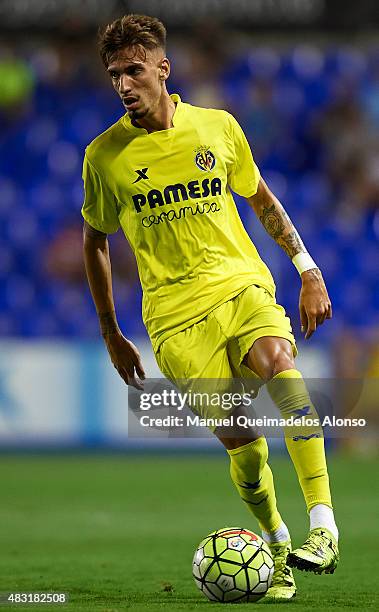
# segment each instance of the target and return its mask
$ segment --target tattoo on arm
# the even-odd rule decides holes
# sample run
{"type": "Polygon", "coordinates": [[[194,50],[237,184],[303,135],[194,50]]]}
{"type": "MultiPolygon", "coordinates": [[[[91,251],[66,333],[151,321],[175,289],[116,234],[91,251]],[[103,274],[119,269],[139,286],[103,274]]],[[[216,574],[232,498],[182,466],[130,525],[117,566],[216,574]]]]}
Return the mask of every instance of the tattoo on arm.
{"type": "Polygon", "coordinates": [[[265,206],[263,209],[262,215],[260,216],[260,220],[267,232],[276,240],[284,233],[285,227],[282,219],[275,207],[275,203],[270,206],[265,206]]]}
{"type": "Polygon", "coordinates": [[[118,333],[119,329],[116,318],[116,314],[114,310],[112,311],[103,313],[99,313],[99,319],[101,331],[102,336],[105,338],[113,334],[118,333]]]}
{"type": "Polygon", "coordinates": [[[319,281],[322,279],[323,282],[322,274],[319,268],[313,268],[308,270],[304,273],[307,275],[308,279],[310,279],[313,281],[319,281]]]}
{"type": "Polygon", "coordinates": [[[291,259],[300,252],[304,252],[305,250],[304,244],[301,240],[299,235],[295,229],[294,229],[287,234],[287,235],[282,237],[278,242],[278,243],[283,249],[291,259]]]}
{"type": "Polygon", "coordinates": [[[266,231],[286,253],[291,259],[298,253],[306,250],[300,237],[285,211],[274,204],[266,204],[263,208],[262,213],[259,218],[266,231]]]}

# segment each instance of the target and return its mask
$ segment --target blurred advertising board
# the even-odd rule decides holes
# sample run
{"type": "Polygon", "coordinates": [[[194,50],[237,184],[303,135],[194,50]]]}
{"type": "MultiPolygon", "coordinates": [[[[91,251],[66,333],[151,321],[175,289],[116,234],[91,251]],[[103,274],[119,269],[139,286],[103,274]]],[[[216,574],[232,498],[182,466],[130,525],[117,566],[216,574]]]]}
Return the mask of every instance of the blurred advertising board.
{"type": "MultiPolygon", "coordinates": [[[[137,440],[133,437],[128,438],[128,389],[113,367],[102,342],[28,342],[15,340],[0,342],[0,449],[15,448],[91,448],[95,447],[136,448],[149,446],[167,448],[213,447],[218,442],[206,436],[202,439],[173,440],[156,438],[137,440]]],[[[302,371],[318,372],[320,376],[326,376],[326,365],[325,354],[319,350],[302,351],[302,371]]],[[[160,378],[160,374],[148,342],[144,339],[136,342],[140,350],[145,370],[149,379],[160,378]]]]}

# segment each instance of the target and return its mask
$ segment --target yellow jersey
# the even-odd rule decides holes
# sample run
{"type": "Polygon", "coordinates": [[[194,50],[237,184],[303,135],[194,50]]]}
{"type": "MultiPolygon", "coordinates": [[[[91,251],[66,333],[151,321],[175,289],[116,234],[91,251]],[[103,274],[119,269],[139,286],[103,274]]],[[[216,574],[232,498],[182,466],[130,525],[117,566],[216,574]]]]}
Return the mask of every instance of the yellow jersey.
{"type": "Polygon", "coordinates": [[[134,126],[127,114],[94,140],[86,149],[83,170],[85,196],[82,212],[84,219],[94,228],[105,233],[114,233],[121,227],[135,254],[143,293],[142,317],[156,352],[165,339],[203,319],[208,313],[252,284],[262,286],[274,296],[275,286],[270,272],[258,254],[240,219],[231,191],[248,198],[256,193],[260,176],[244,133],[232,115],[222,110],[200,108],[182,102],[176,93],[172,97],[176,105],[172,128],[149,133],[145,129],[134,126]]]}

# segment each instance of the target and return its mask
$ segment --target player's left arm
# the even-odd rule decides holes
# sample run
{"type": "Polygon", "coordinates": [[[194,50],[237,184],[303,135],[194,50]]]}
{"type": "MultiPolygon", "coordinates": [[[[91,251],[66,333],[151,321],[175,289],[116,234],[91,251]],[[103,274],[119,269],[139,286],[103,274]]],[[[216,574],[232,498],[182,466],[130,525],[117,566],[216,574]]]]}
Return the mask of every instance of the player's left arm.
{"type": "MultiPolygon", "coordinates": [[[[292,261],[296,255],[308,253],[298,233],[282,205],[276,197],[270,190],[264,180],[261,177],[256,194],[246,199],[258,217],[267,232],[285,252],[292,261]]],[[[305,339],[310,338],[318,326],[332,317],[332,307],[321,271],[316,266],[301,273],[302,286],[300,294],[299,305],[301,328],[305,333],[305,339]]]]}

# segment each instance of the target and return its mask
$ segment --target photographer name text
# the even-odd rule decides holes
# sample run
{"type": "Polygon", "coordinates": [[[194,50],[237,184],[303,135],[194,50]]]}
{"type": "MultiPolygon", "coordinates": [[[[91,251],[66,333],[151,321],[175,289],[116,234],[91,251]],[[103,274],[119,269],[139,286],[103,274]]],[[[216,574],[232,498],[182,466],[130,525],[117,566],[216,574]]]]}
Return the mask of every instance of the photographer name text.
{"type": "Polygon", "coordinates": [[[361,418],[339,418],[335,416],[325,416],[321,419],[300,417],[302,418],[289,417],[288,419],[280,418],[270,418],[266,417],[252,418],[242,415],[235,417],[233,415],[223,418],[204,418],[197,415],[187,415],[183,417],[168,415],[164,417],[154,417],[146,414],[139,417],[139,422],[142,427],[176,428],[183,427],[232,427],[236,426],[244,428],[257,427],[279,427],[283,428],[292,427],[354,427],[365,427],[367,423],[365,419],[361,418]]]}

